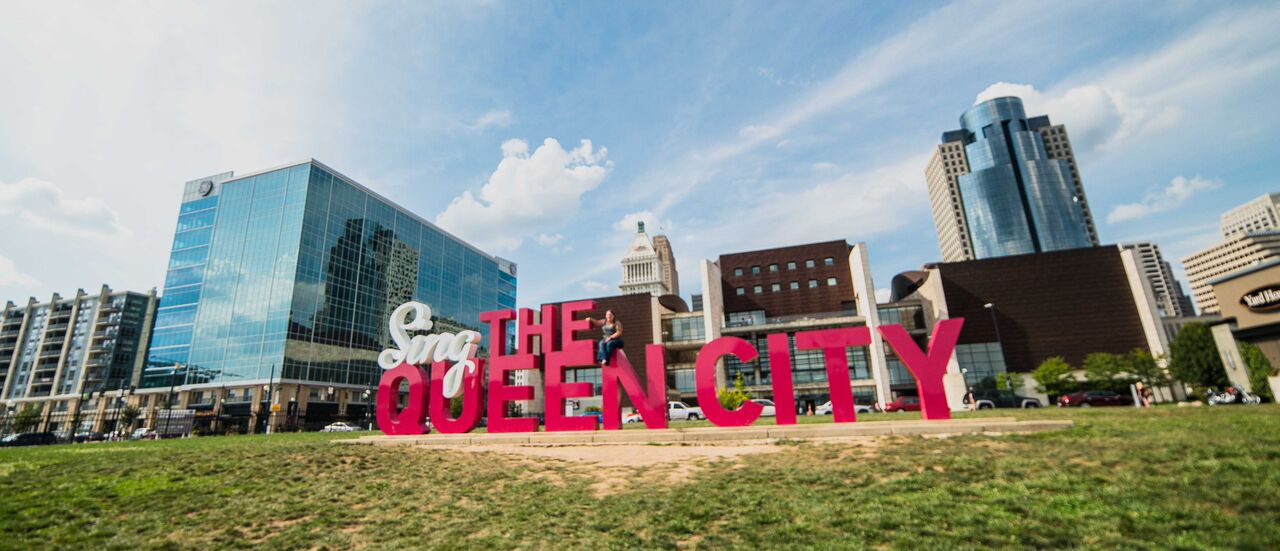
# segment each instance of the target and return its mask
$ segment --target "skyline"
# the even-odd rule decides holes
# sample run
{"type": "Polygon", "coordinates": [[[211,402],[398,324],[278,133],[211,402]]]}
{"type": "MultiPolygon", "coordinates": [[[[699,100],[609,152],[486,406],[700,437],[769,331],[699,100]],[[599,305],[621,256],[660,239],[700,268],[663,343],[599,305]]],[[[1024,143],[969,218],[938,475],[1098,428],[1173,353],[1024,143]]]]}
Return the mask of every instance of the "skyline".
{"type": "Polygon", "coordinates": [[[0,298],[15,301],[101,285],[139,291],[161,286],[183,182],[232,169],[241,175],[314,157],[492,254],[520,264],[519,305],[617,293],[620,264],[638,220],[671,238],[685,297],[700,291],[695,261],[727,253],[835,239],[868,242],[876,284],[884,289],[893,275],[940,259],[923,176],[929,153],[971,104],[1000,95],[1019,95],[1031,116],[1047,115],[1068,128],[1103,244],[1148,240],[1157,242],[1185,286],[1180,257],[1218,241],[1218,215],[1274,188],[1277,114],[1264,91],[1280,83],[1280,39],[1266,31],[1280,22],[1280,5],[1199,3],[1111,5],[1085,2],[1064,6],[966,1],[902,6],[761,6],[723,3],[673,7],[520,6],[497,3],[429,6],[395,5],[160,5],[150,9],[16,4],[0,26],[0,70],[19,84],[0,91],[0,230],[11,237],[0,250],[0,298]],[[1032,40],[1044,47],[1012,48],[1032,40]]]}

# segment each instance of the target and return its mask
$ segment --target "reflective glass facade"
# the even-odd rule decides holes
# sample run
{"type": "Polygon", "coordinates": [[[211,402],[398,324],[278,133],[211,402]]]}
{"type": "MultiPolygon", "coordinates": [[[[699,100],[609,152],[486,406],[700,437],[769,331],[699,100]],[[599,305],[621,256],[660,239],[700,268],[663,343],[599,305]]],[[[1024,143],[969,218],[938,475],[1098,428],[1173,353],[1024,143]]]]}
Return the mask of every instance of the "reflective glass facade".
{"type": "Polygon", "coordinates": [[[1029,126],[1020,98],[1004,97],[983,102],[967,110],[960,119],[962,128],[958,133],[962,137],[971,172],[957,177],[976,259],[1092,246],[1083,212],[1074,193],[1074,181],[1070,165],[1064,160],[1050,158],[1040,134],[1029,126]]]}
{"type": "Polygon", "coordinates": [[[207,194],[199,191],[203,181],[189,183],[180,214],[144,386],[208,383],[234,384],[269,379],[364,386],[377,383],[376,355],[391,344],[386,321],[394,307],[413,299],[432,306],[437,331],[478,330],[487,337],[487,326],[478,322],[481,311],[515,307],[516,283],[514,264],[478,250],[317,162],[310,162],[239,178],[215,178],[207,194]]]}

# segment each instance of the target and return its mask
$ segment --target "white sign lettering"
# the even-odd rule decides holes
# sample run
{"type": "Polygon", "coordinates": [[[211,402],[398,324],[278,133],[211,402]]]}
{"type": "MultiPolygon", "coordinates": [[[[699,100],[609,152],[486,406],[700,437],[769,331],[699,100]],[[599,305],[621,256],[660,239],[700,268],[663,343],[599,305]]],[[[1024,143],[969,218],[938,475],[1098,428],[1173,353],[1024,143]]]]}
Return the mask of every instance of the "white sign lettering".
{"type": "Polygon", "coordinates": [[[397,348],[383,350],[378,357],[379,366],[385,370],[390,370],[403,363],[418,365],[447,361],[453,364],[443,377],[443,393],[445,397],[452,398],[459,396],[464,375],[463,369],[472,374],[476,371],[474,356],[482,337],[477,331],[463,330],[456,334],[446,332],[437,334],[411,335],[412,332],[429,331],[433,326],[431,309],[428,305],[416,302],[408,302],[396,308],[389,319],[390,334],[397,348]]]}

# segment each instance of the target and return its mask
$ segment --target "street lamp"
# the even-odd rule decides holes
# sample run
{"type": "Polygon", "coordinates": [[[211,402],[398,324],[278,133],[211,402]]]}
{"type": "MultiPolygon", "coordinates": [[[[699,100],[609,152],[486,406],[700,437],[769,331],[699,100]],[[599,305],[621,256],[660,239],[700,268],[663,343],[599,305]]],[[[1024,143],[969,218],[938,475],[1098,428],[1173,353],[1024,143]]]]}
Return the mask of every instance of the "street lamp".
{"type": "Polygon", "coordinates": [[[363,393],[366,408],[365,409],[365,414],[366,422],[368,426],[368,430],[372,430],[371,412],[371,408],[370,403],[372,394],[370,385],[363,393]]]}
{"type": "Polygon", "coordinates": [[[1013,391],[1012,379],[1007,375],[1008,371],[1007,359],[1005,353],[1004,348],[994,304],[987,302],[984,306],[990,313],[997,339],[997,342],[1000,347],[1001,358],[1005,368],[1007,390],[1013,391]]]}
{"type": "Polygon", "coordinates": [[[272,383],[274,379],[275,364],[273,362],[268,380],[268,384],[264,385],[264,389],[267,393],[267,404],[268,410],[266,418],[266,434],[271,434],[271,423],[274,412],[272,409],[272,404],[273,392],[272,383]]]}
{"type": "Polygon", "coordinates": [[[171,385],[166,397],[166,409],[167,411],[164,426],[164,430],[158,435],[162,438],[167,435],[170,425],[170,421],[172,414],[172,407],[173,395],[176,384],[176,375],[182,364],[173,364],[171,372],[171,385]]]}

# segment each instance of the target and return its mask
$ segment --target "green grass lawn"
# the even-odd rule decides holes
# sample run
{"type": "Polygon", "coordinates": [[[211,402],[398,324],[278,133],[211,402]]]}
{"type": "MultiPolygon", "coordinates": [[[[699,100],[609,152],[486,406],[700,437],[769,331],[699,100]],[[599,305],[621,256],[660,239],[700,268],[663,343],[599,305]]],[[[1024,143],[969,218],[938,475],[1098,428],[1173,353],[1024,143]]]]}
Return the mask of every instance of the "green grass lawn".
{"type": "MultiPolygon", "coordinates": [[[[0,450],[0,547],[30,549],[58,547],[170,548],[531,547],[536,548],[803,547],[983,548],[987,547],[1210,548],[1280,548],[1280,406],[1250,407],[1000,411],[969,414],[1076,420],[1075,429],[1031,435],[891,438],[874,445],[784,442],[779,453],[751,455],[710,465],[677,483],[637,468],[618,492],[599,497],[592,490],[594,471],[578,464],[480,453],[332,445],[333,434],[286,434],[0,450]]],[[[912,415],[866,415],[868,421],[916,418],[912,415]]]]}

